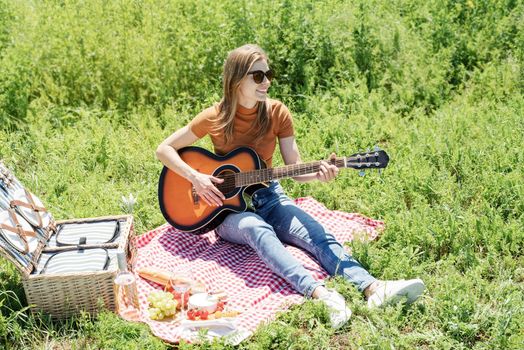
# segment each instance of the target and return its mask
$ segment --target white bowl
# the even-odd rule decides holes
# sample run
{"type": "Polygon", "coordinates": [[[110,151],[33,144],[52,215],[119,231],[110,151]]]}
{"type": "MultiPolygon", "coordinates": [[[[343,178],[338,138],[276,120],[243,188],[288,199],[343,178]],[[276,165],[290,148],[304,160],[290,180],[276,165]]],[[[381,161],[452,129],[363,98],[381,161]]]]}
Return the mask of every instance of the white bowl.
{"type": "Polygon", "coordinates": [[[217,298],[210,295],[206,293],[198,293],[190,296],[188,301],[189,309],[194,309],[207,310],[210,314],[216,311],[218,302],[217,298]]]}

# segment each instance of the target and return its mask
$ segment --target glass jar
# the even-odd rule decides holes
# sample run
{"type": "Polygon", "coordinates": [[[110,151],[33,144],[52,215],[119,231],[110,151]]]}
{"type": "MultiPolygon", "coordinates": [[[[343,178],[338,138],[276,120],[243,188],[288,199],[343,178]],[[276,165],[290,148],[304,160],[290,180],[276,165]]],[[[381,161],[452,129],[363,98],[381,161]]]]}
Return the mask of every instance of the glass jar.
{"type": "Polygon", "coordinates": [[[132,307],[139,309],[138,295],[135,276],[131,272],[125,271],[120,271],[117,275],[114,281],[117,306],[132,307]]]}

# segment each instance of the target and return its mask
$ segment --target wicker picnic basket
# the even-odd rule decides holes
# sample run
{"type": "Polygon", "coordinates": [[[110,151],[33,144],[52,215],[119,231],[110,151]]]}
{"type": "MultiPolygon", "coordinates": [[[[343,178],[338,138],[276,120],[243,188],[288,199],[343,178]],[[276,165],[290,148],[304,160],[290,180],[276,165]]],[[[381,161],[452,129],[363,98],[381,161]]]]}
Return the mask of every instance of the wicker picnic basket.
{"type": "Polygon", "coordinates": [[[132,215],[124,215],[55,221],[32,193],[26,196],[31,199],[29,205],[14,199],[21,192],[23,188],[13,175],[9,173],[0,162],[0,255],[12,262],[22,275],[22,282],[31,312],[42,312],[56,319],[61,319],[76,315],[82,311],[95,315],[103,309],[116,310],[115,302],[114,279],[118,271],[116,252],[121,249],[126,252],[129,268],[132,269],[135,255],[133,220],[132,215]],[[24,212],[33,209],[42,217],[45,211],[44,225],[39,218],[39,224],[29,226],[25,219],[24,212]],[[112,238],[104,242],[90,242],[90,238],[103,232],[102,228],[114,230],[112,238]],[[59,242],[59,233],[64,238],[81,236],[80,241],[65,243],[59,242]],[[96,263],[95,259],[91,259],[94,253],[101,257],[101,263],[90,269],[87,265],[96,263]],[[13,243],[8,240],[21,238],[13,243]],[[76,257],[83,259],[77,261],[76,257]]]}
{"type": "MultiPolygon", "coordinates": [[[[116,307],[115,303],[114,282],[118,269],[116,262],[116,254],[112,258],[114,262],[107,270],[74,273],[34,274],[24,274],[22,281],[29,305],[34,305],[33,311],[41,311],[55,318],[65,318],[77,314],[82,310],[95,315],[103,308],[114,311],[116,307]]],[[[118,242],[91,246],[86,245],[84,249],[102,247],[115,250],[119,248],[127,252],[128,261],[131,267],[135,254],[135,248],[133,244],[133,218],[130,214],[122,216],[110,216],[106,217],[58,221],[57,226],[81,222],[86,223],[109,219],[118,220],[121,226],[121,235],[118,242]]],[[[44,252],[50,250],[43,248],[44,252]]]]}

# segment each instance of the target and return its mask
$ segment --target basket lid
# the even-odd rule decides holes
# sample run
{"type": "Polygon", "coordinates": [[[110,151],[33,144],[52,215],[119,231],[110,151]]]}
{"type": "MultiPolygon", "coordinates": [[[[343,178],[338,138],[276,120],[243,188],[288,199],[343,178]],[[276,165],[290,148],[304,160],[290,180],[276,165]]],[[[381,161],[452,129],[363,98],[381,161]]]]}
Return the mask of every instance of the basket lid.
{"type": "Polygon", "coordinates": [[[45,244],[54,228],[55,223],[53,217],[44,207],[41,201],[33,194],[26,190],[9,169],[0,161],[0,222],[3,226],[0,230],[0,254],[9,260],[24,274],[30,274],[45,244]]]}
{"type": "Polygon", "coordinates": [[[45,244],[45,238],[38,234],[34,227],[27,222],[24,217],[11,208],[0,211],[0,253],[13,263],[24,274],[30,274],[34,267],[34,263],[43,248],[45,244]]]}

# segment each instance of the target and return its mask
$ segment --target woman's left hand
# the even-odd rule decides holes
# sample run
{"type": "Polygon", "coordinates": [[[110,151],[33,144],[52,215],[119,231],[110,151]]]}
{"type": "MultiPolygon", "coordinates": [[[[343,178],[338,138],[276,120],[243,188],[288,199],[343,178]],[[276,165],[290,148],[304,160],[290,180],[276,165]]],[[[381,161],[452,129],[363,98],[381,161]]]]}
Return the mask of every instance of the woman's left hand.
{"type": "MultiPolygon", "coordinates": [[[[320,168],[316,175],[316,179],[322,182],[326,182],[330,181],[336,177],[339,171],[339,168],[333,164],[331,164],[325,161],[321,161],[320,168]]],[[[332,159],[336,158],[336,154],[332,153],[329,158],[332,159]]]]}

